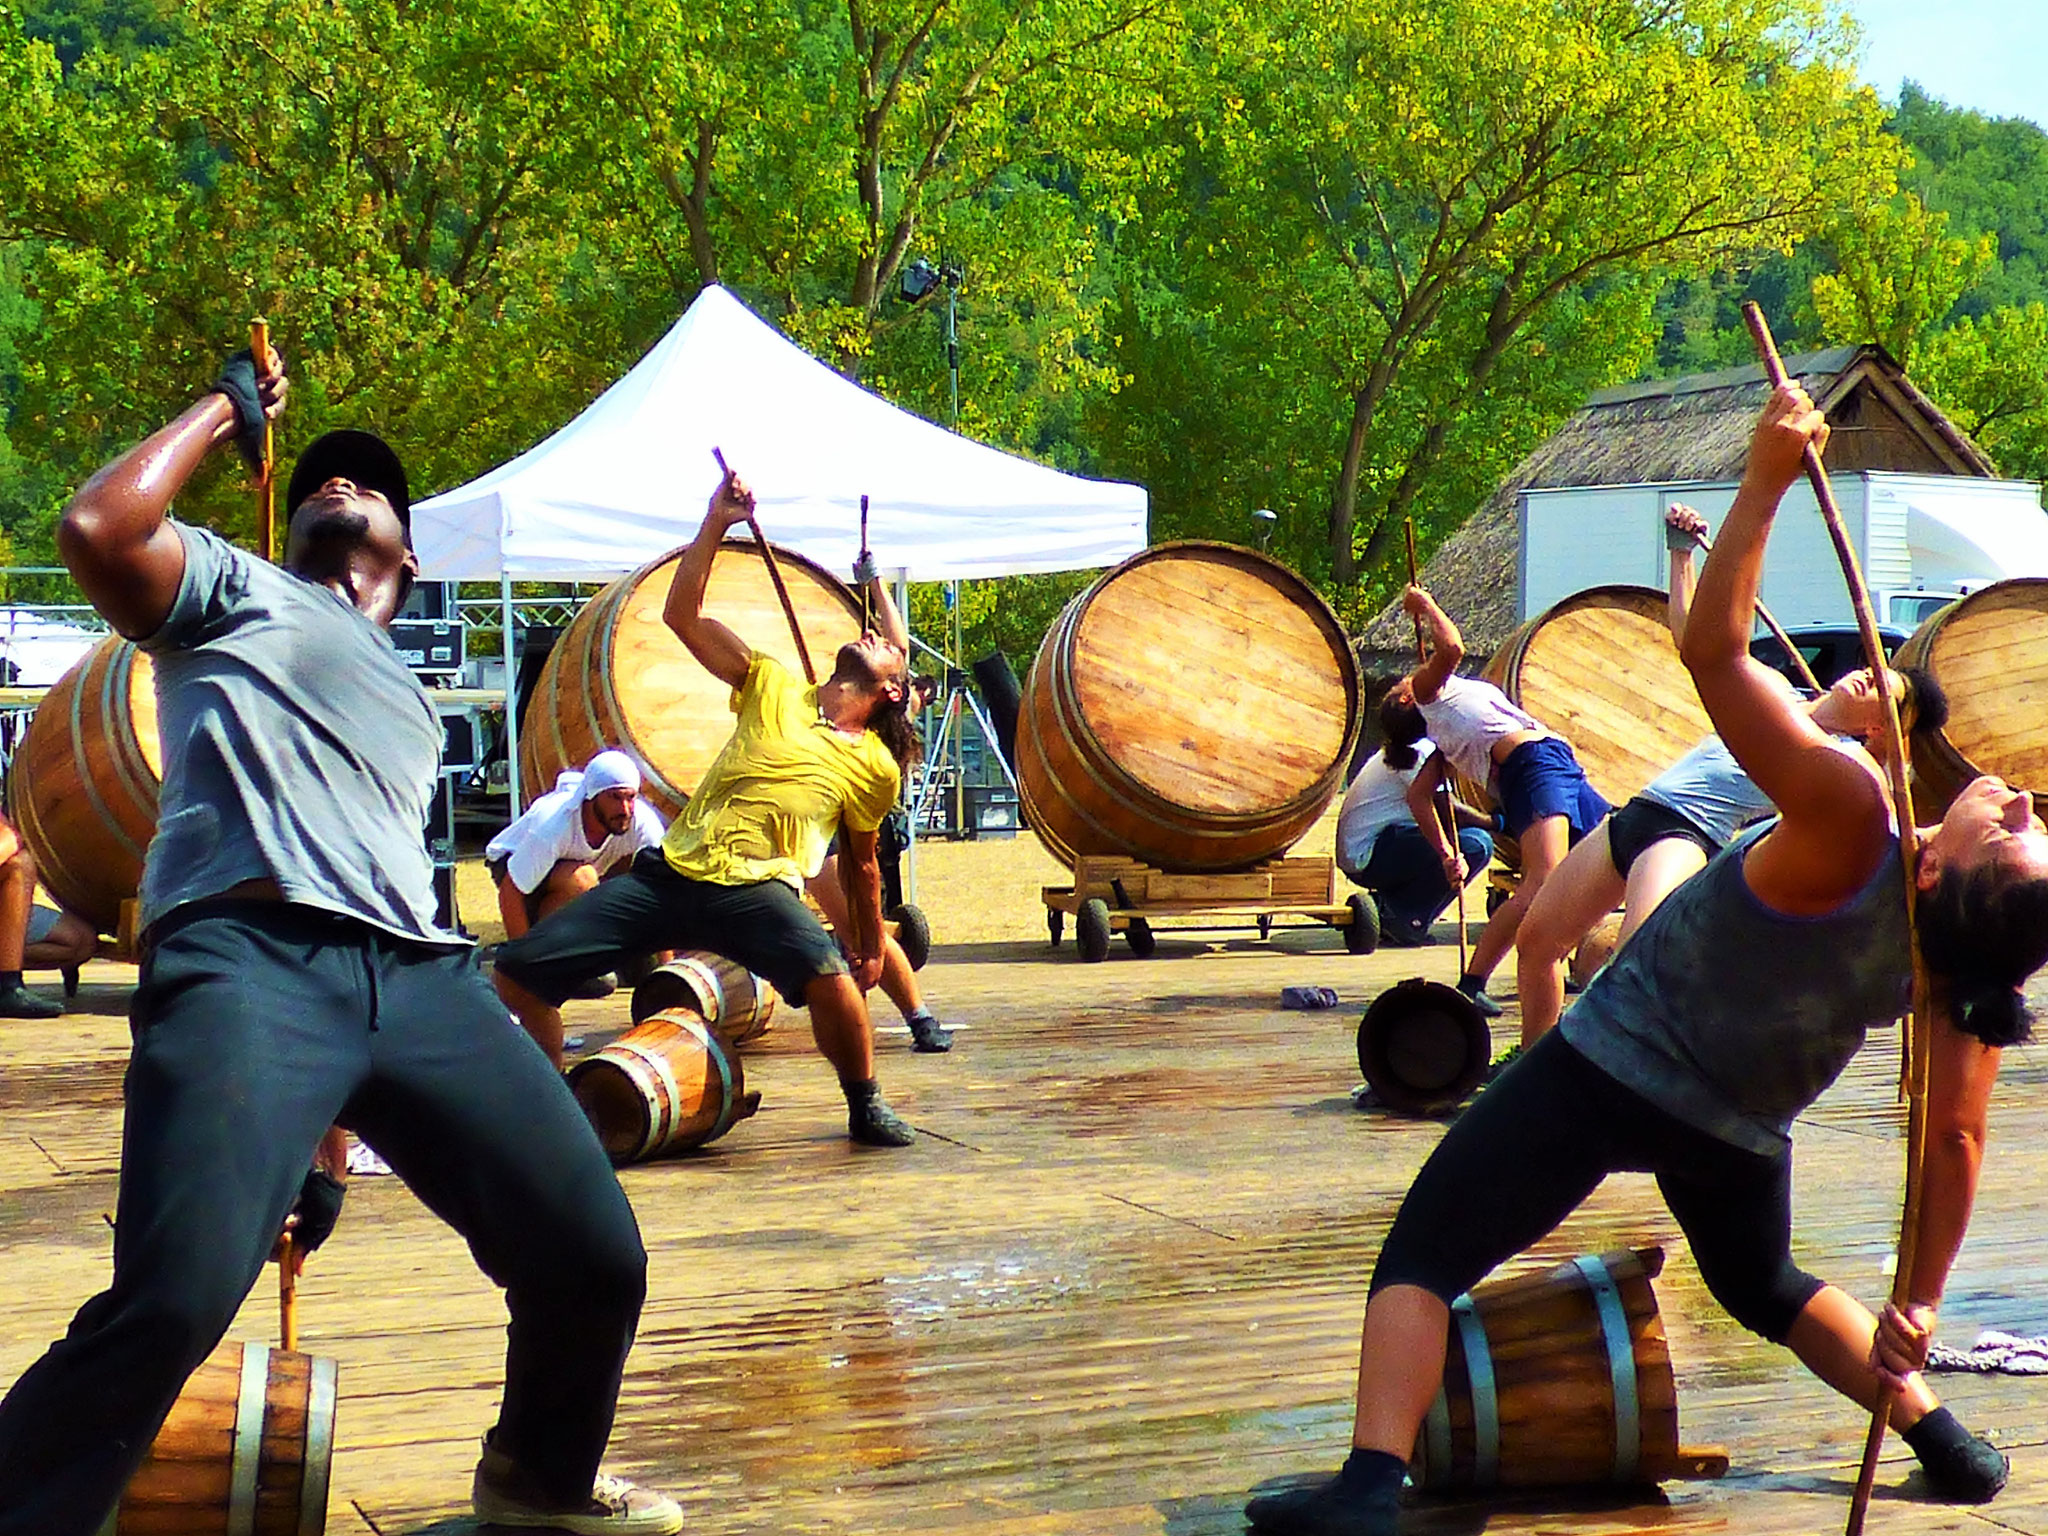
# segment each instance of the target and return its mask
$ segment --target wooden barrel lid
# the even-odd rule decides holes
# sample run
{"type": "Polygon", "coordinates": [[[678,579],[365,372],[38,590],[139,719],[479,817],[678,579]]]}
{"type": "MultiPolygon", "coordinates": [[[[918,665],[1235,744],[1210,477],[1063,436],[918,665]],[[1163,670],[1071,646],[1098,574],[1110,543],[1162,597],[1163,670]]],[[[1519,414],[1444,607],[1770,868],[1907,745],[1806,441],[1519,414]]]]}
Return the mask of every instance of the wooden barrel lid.
{"type": "Polygon", "coordinates": [[[1618,807],[1713,730],[1669,632],[1665,593],[1645,587],[1608,586],[1588,589],[1562,601],[1518,631],[1496,659],[1505,680],[1497,679],[1510,699],[1569,741],[1592,786],[1618,807]]]}
{"type": "Polygon", "coordinates": [[[1898,657],[1900,664],[1919,664],[1931,672],[1947,693],[1951,714],[1942,734],[1970,768],[2030,790],[2048,790],[2048,714],[2040,706],[2048,694],[2048,579],[2015,579],[1987,587],[1929,617],[1898,657]]]}
{"type": "Polygon", "coordinates": [[[1359,684],[1347,638],[1325,603],[1304,581],[1271,559],[1226,545],[1189,541],[1149,549],[1108,574],[1086,595],[1073,632],[1071,687],[1081,715],[1108,755],[1139,785],[1168,803],[1205,814],[1244,815],[1286,806],[1318,791],[1347,757],[1357,715],[1359,684]]]}
{"type": "MultiPolygon", "coordinates": [[[[594,648],[601,674],[581,679],[581,688],[609,687],[626,739],[594,745],[626,747],[652,772],[647,783],[648,796],[666,816],[674,816],[732,734],[731,690],[711,675],[663,623],[663,608],[682,553],[679,549],[622,579],[625,591],[607,591],[585,616],[606,625],[594,648]]],[[[744,643],[781,661],[800,680],[803,674],[789,628],[758,548],[751,539],[727,539],[718,551],[707,587],[702,611],[732,629],[744,643]]],[[[838,649],[860,635],[860,604],[852,591],[820,566],[788,550],[777,549],[777,560],[820,681],[831,674],[838,649]]],[[[525,787],[535,795],[552,787],[552,774],[545,783],[525,787]]],[[[561,679],[560,686],[578,687],[576,679],[561,679]]]]}

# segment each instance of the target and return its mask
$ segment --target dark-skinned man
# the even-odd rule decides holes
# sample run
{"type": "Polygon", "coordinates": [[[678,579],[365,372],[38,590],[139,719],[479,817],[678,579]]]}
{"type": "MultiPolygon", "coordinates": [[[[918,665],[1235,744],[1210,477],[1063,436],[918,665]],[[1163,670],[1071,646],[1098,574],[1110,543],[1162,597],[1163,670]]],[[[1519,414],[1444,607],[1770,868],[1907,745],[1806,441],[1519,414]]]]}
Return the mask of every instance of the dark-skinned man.
{"type": "Polygon", "coordinates": [[[491,1524],[584,1533],[677,1533],[683,1522],[674,1502],[597,1474],[645,1288],[645,1258],[632,1213],[599,1146],[556,1071],[506,1018],[463,940],[438,928],[424,828],[441,742],[435,711],[384,633],[414,577],[406,476],[393,450],[368,433],[331,433],[309,446],[291,476],[282,570],[167,516],[172,499],[216,447],[257,437],[286,394],[280,367],[259,373],[243,353],[197,405],[90,479],[66,508],[57,540],[68,567],[101,614],[154,657],[164,755],[161,812],[140,891],[144,954],[132,1014],[113,1280],[0,1404],[0,1536],[94,1536],[191,1371],[218,1342],[261,1269],[329,1123],[350,1127],[467,1240],[482,1269],[505,1289],[510,1320],[503,1401],[476,1471],[473,1506],[491,1524]]]}
{"type": "Polygon", "coordinates": [[[750,649],[729,627],[702,612],[705,588],[723,535],[752,512],[753,493],[728,473],[711,500],[704,523],[681,559],[665,607],[665,621],[701,664],[734,690],[736,729],[657,849],[640,854],[627,874],[606,881],[496,952],[498,990],[538,1042],[559,1060],[562,1034],[559,1005],[584,980],[643,950],[699,948],[720,954],[767,978],[792,1006],[808,1008],[818,1048],[837,1071],[849,1108],[849,1136],[867,1146],[908,1146],[915,1133],[882,1099],[875,1081],[872,1032],[864,995],[881,973],[883,945],[877,830],[896,800],[902,770],[916,750],[906,711],[907,665],[901,648],[872,632],[841,648],[830,679],[810,688],[773,658],[750,649]],[[802,883],[820,869],[835,828],[850,920],[840,948],[801,901],[802,883]]]}

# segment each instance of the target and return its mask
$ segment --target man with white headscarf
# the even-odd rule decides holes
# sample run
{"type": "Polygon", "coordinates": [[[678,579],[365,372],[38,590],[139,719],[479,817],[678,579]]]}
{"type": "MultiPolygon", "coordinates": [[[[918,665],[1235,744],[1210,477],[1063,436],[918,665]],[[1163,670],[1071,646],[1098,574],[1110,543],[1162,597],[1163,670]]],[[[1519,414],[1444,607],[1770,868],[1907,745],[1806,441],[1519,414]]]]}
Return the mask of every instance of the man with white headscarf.
{"type": "Polygon", "coordinates": [[[624,751],[613,749],[598,752],[582,771],[564,770],[552,791],[535,800],[522,816],[491,840],[486,849],[487,867],[496,886],[508,940],[519,938],[548,914],[591,889],[609,872],[626,867],[641,849],[659,847],[667,828],[659,814],[639,796],[642,775],[636,762],[624,751]]]}

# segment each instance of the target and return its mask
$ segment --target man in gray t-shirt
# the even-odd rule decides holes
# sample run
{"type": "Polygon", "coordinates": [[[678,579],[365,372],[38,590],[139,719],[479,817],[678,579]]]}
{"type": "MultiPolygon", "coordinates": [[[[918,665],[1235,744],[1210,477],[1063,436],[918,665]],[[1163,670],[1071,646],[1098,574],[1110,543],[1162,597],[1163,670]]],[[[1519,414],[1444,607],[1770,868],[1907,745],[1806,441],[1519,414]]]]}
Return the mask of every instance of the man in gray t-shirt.
{"type": "Polygon", "coordinates": [[[484,1521],[587,1533],[680,1531],[674,1502],[597,1474],[645,1289],[645,1252],[616,1176],[557,1072],[507,1016],[462,940],[437,927],[423,824],[439,761],[435,711],[384,632],[413,580],[408,485],[396,454],[369,433],[330,433],[307,448],[290,478],[285,566],[273,566],[168,516],[170,500],[217,445],[257,440],[286,393],[280,364],[239,355],[200,403],[98,473],[71,501],[58,532],[63,558],[101,614],[155,658],[164,757],[160,823],[143,879],[144,958],[133,1004],[113,1280],[0,1404],[0,1536],[89,1536],[100,1530],[191,1371],[217,1344],[261,1270],[326,1128],[351,1128],[464,1237],[511,1311],[503,1402],[475,1475],[474,1510],[484,1521]]]}

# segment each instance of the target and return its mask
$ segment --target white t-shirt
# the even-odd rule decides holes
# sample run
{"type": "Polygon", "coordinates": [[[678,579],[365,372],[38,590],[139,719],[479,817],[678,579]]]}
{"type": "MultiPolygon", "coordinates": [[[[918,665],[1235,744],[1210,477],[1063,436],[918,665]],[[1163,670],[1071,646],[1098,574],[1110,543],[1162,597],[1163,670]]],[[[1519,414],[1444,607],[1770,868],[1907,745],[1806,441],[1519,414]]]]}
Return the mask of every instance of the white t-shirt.
{"type": "Polygon", "coordinates": [[[1351,874],[1362,870],[1370,859],[1377,836],[1389,826],[1414,822],[1406,800],[1406,791],[1436,746],[1427,736],[1414,744],[1417,756],[1411,768],[1395,769],[1387,763],[1384,752],[1374,754],[1361,769],[1342,798],[1336,834],[1336,855],[1339,868],[1351,874]]]}
{"type": "Polygon", "coordinates": [[[1450,764],[1472,782],[1490,786],[1493,781],[1492,745],[1501,737],[1519,730],[1550,734],[1543,724],[1511,702],[1497,687],[1480,679],[1454,675],[1446,681],[1434,700],[1418,706],[1431,736],[1450,764]]]}
{"type": "Polygon", "coordinates": [[[566,770],[558,777],[555,789],[535,801],[524,814],[490,841],[486,849],[487,861],[507,860],[507,875],[522,893],[532,895],[559,861],[594,864],[600,874],[645,848],[659,846],[667,829],[662,819],[644,797],[636,797],[633,822],[624,833],[611,836],[594,848],[584,837],[580,770],[566,770]]]}

